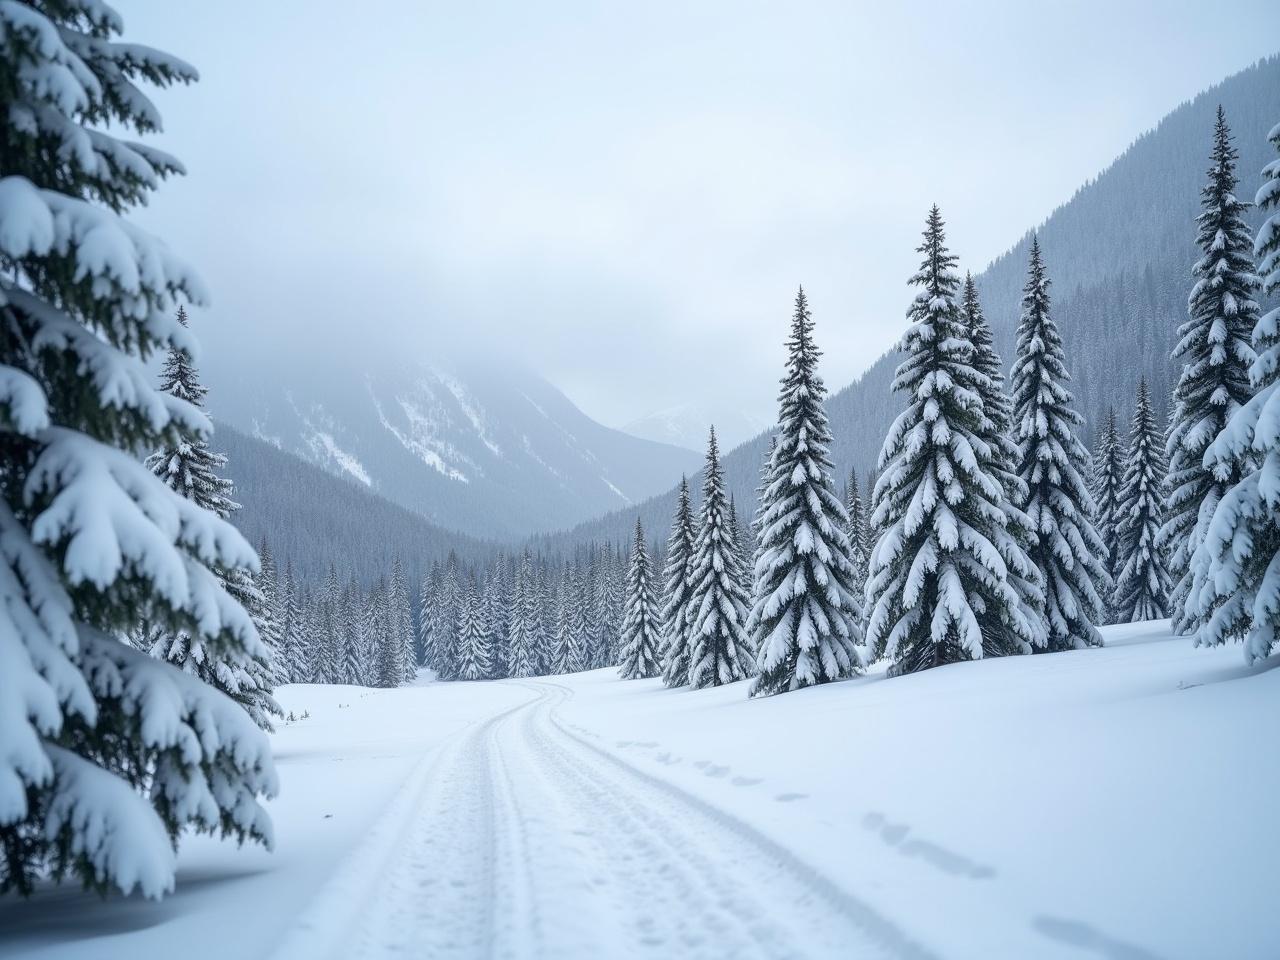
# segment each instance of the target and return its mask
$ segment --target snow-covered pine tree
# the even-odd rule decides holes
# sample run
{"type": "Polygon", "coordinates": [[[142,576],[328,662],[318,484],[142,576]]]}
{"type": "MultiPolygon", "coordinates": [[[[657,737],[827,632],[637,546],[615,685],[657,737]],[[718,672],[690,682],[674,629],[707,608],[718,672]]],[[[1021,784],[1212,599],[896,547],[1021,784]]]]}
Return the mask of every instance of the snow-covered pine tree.
{"type": "Polygon", "coordinates": [[[398,619],[393,606],[394,592],[386,582],[380,582],[366,601],[366,618],[369,625],[371,650],[369,682],[383,688],[393,688],[405,682],[403,638],[397,635],[398,619]]]}
{"type": "Polygon", "coordinates": [[[508,628],[508,655],[507,676],[523,679],[537,674],[537,648],[542,639],[535,636],[540,627],[537,588],[530,555],[526,550],[516,573],[514,598],[508,628]]]}
{"type": "Polygon", "coordinates": [[[306,658],[306,638],[300,603],[299,586],[296,582],[291,559],[286,562],[281,592],[282,626],[281,658],[284,663],[285,683],[306,682],[309,678],[310,668],[306,658]]]}
{"type": "MultiPolygon", "coordinates": [[[[1280,625],[1280,579],[1275,572],[1280,563],[1280,393],[1280,305],[1260,316],[1251,337],[1256,357],[1249,370],[1253,396],[1232,417],[1204,455],[1217,476],[1229,476],[1234,470],[1241,476],[1223,495],[1192,559],[1193,582],[1185,611],[1201,623],[1195,643],[1207,646],[1243,638],[1245,661],[1252,664],[1267,657],[1275,646],[1280,625]]],[[[1268,213],[1253,244],[1264,297],[1280,293],[1280,158],[1263,167],[1263,182],[1254,203],[1268,213]]],[[[1269,141],[1280,151],[1279,123],[1268,134],[1269,141]]]]}
{"type": "Polygon", "coordinates": [[[1031,575],[1017,566],[1027,561],[1009,524],[1002,482],[992,467],[993,454],[986,438],[991,426],[982,398],[990,380],[975,368],[975,350],[959,299],[960,282],[953,270],[956,258],[947,250],[941,211],[931,208],[919,250],[924,260],[910,282],[919,289],[908,312],[910,325],[899,347],[908,355],[897,370],[893,389],[907,394],[907,406],[891,426],[880,455],[871,524],[880,533],[870,561],[868,633],[871,649],[894,660],[894,672],[904,673],[985,655],[991,649],[983,628],[994,624],[1029,649],[1042,635],[1042,625],[1027,615],[1025,600],[1011,581],[1013,574],[1031,575]]]}
{"type": "Polygon", "coordinates": [[[745,596],[750,597],[753,585],[753,569],[754,549],[750,548],[745,530],[748,526],[742,522],[737,509],[734,495],[730,493],[728,510],[730,540],[737,554],[737,564],[741,574],[741,585],[745,596]]]}
{"type": "Polygon", "coordinates": [[[255,622],[258,627],[260,637],[269,652],[270,673],[270,685],[272,689],[288,682],[287,666],[283,651],[283,607],[279,575],[274,557],[264,536],[259,547],[260,571],[256,581],[263,598],[262,618],[255,622]]]}
{"type": "Polygon", "coordinates": [[[431,668],[435,661],[435,629],[437,614],[437,600],[443,576],[443,572],[438,561],[433,561],[430,570],[423,580],[420,588],[418,633],[418,662],[431,668]]]}
{"type": "Polygon", "coordinates": [[[396,684],[410,683],[416,679],[418,665],[416,656],[412,618],[412,607],[408,586],[399,554],[393,558],[392,571],[388,586],[389,616],[393,642],[397,648],[397,663],[400,672],[396,684]]]}
{"type": "MultiPolygon", "coordinates": [[[[343,591],[338,606],[342,637],[342,656],[338,682],[349,685],[365,685],[371,679],[367,654],[370,639],[367,631],[372,627],[367,618],[366,602],[357,582],[353,579],[343,591]]],[[[380,593],[383,588],[381,584],[375,593],[380,593]]]]}
{"type": "Polygon", "coordinates": [[[714,427],[710,430],[704,471],[703,500],[698,531],[694,541],[690,569],[691,586],[688,599],[689,663],[688,684],[695,689],[734,682],[753,675],[755,650],[745,629],[748,613],[748,598],[743,588],[743,574],[738,565],[737,546],[732,541],[728,523],[727,501],[714,427]]]}
{"type": "Polygon", "coordinates": [[[575,565],[566,564],[563,568],[558,600],[557,628],[549,667],[551,674],[565,674],[583,670],[583,644],[586,628],[583,607],[585,599],[585,589],[575,565]]]}
{"type": "Polygon", "coordinates": [[[821,352],[813,339],[813,322],[802,287],[796,297],[787,348],[788,355],[779,397],[780,408],[770,480],[763,493],[759,515],[760,556],[756,562],[752,606],[745,627],[756,655],[756,676],[749,690],[752,696],[781,693],[850,676],[860,668],[861,619],[862,607],[847,534],[848,516],[836,491],[829,451],[832,437],[823,404],[827,390],[816,368],[821,352]]]}
{"type": "MultiPolygon", "coordinates": [[[[1101,541],[1108,549],[1105,562],[1108,575],[1113,583],[1118,579],[1120,555],[1118,533],[1121,515],[1121,495],[1126,455],[1114,408],[1109,408],[1097,437],[1097,447],[1093,456],[1091,492],[1096,507],[1095,528],[1101,541]]],[[[1107,622],[1116,622],[1117,616],[1108,599],[1107,622]]]]}
{"type": "MultiPolygon", "coordinates": [[[[214,566],[213,571],[229,595],[249,613],[259,633],[259,648],[246,658],[235,648],[228,649],[225,656],[219,656],[217,646],[207,647],[200,635],[181,631],[170,634],[146,624],[151,653],[176,665],[238,701],[262,728],[271,730],[271,717],[281,712],[272,697],[271,636],[262,637],[266,621],[265,599],[250,570],[243,566],[224,569],[214,566]]],[[[226,464],[226,457],[210,450],[207,440],[207,431],[197,425],[186,427],[174,425],[176,436],[162,443],[146,461],[147,468],[167,486],[201,508],[226,521],[239,506],[232,497],[232,483],[216,474],[226,464]]],[[[179,347],[171,347],[161,375],[160,390],[200,411],[207,393],[189,356],[179,347]]],[[[179,307],[176,319],[182,327],[188,326],[184,308],[179,307]]]]}
{"type": "Polygon", "coordinates": [[[606,545],[599,567],[599,587],[597,591],[598,653],[593,662],[596,667],[606,667],[619,663],[620,649],[620,635],[624,604],[622,584],[617,575],[617,560],[611,547],[606,545]]]}
{"type": "Polygon", "coordinates": [[[1043,579],[1049,650],[1073,649],[1102,643],[1096,627],[1106,612],[1102,598],[1112,589],[1105,565],[1107,550],[1092,523],[1096,508],[1085,481],[1089,460],[1077,434],[1084,418],[1074,409],[1060,336],[1050,311],[1049,286],[1037,237],[1033,237],[1013,369],[1014,426],[1020,449],[1018,474],[1029,491],[1024,507],[1039,540],[1030,554],[1043,579]]]}
{"type": "Polygon", "coordinates": [[[620,636],[621,658],[619,672],[622,680],[655,677],[659,675],[658,647],[661,639],[661,609],[655,589],[655,573],[652,569],[638,516],[625,589],[625,612],[620,636]]]}
{"type": "MultiPolygon", "coordinates": [[[[846,533],[850,546],[849,558],[853,569],[853,587],[857,596],[863,598],[865,591],[865,586],[868,576],[870,547],[866,513],[861,496],[856,470],[851,468],[845,494],[845,501],[847,520],[846,533]]],[[[860,628],[865,628],[865,615],[860,614],[859,622],[860,628]]]]}
{"type": "Polygon", "coordinates": [[[335,564],[331,561],[319,610],[318,634],[315,640],[315,670],[316,682],[327,683],[340,683],[343,651],[343,639],[340,621],[339,598],[341,591],[335,564]]]}
{"type": "Polygon", "coordinates": [[[489,639],[485,629],[482,599],[476,586],[472,583],[465,590],[460,607],[458,626],[458,654],[457,679],[467,681],[481,680],[487,677],[491,666],[489,639]]]}
{"type": "Polygon", "coordinates": [[[501,630],[501,639],[505,641],[505,611],[503,607],[499,577],[499,564],[495,563],[485,575],[480,584],[477,599],[480,629],[484,637],[483,645],[487,653],[488,670],[484,676],[478,679],[490,679],[498,668],[499,658],[497,643],[501,630]]]}
{"type": "Polygon", "coordinates": [[[451,552],[446,563],[440,592],[436,605],[436,616],[433,626],[433,644],[435,660],[430,666],[434,668],[440,680],[455,680],[458,649],[457,642],[458,616],[462,600],[462,586],[460,581],[457,557],[451,552]]]}
{"type": "Polygon", "coordinates": [[[693,586],[691,565],[696,532],[687,479],[682,477],[673,525],[667,544],[667,553],[663,577],[664,585],[662,616],[662,637],[661,660],[664,683],[670,688],[688,684],[691,648],[690,631],[689,601],[693,586]]]}
{"type": "Polygon", "coordinates": [[[1139,383],[1129,443],[1128,463],[1123,480],[1117,544],[1120,556],[1120,568],[1114,590],[1113,609],[1118,613],[1118,622],[1136,622],[1163,618],[1166,614],[1169,591],[1169,577],[1159,542],[1159,532],[1163,523],[1167,469],[1164,448],[1164,433],[1159,429],[1151,404],[1147,383],[1144,376],[1139,383]]]}
{"type": "Polygon", "coordinates": [[[1004,388],[1003,362],[998,353],[971,274],[966,273],[962,296],[961,311],[973,350],[972,366],[979,375],[976,385],[985,416],[974,431],[980,442],[975,448],[985,471],[1001,485],[1006,530],[1013,542],[999,545],[1007,569],[1008,581],[1015,589],[1022,603],[1021,617],[1012,627],[1002,620],[1000,610],[979,611],[978,616],[983,635],[985,656],[1029,653],[1028,647],[1042,647],[1046,642],[1045,629],[1043,579],[1029,557],[1038,540],[1031,519],[1019,506],[1027,498],[1027,488],[1017,472],[1021,452],[1012,431],[1012,400],[1004,388]],[[1028,637],[1021,631],[1020,624],[1024,621],[1035,626],[1034,636],[1028,637]]]}
{"type": "Polygon", "coordinates": [[[1192,633],[1200,626],[1200,618],[1186,611],[1193,578],[1189,560],[1205,537],[1207,526],[1224,492],[1239,481],[1251,463],[1232,459],[1220,465],[1220,474],[1205,462],[1205,451],[1252,394],[1248,371],[1256,356],[1249,340],[1260,313],[1252,240],[1243,216],[1249,204],[1235,197],[1237,154],[1222,107],[1218,108],[1208,181],[1203,189],[1197,236],[1202,255],[1193,268],[1194,284],[1188,300],[1188,318],[1179,329],[1179,341],[1171,355],[1184,363],[1174,394],[1167,448],[1169,463],[1169,500],[1159,541],[1175,585],[1168,602],[1176,633],[1192,633]]]}
{"type": "Polygon", "coordinates": [[[271,824],[258,799],[277,789],[269,742],[238,705],[200,680],[119,641],[143,616],[166,634],[186,633],[209,654],[239,671],[264,650],[247,613],[228,595],[216,570],[256,567],[253,550],[229,522],[165,486],[135,459],[135,451],[171,445],[211,430],[207,418],[192,403],[153,389],[141,361],[161,350],[192,354],[195,340],[172,316],[176,296],[203,302],[205,293],[194,273],[158,241],[122,218],[181,164],[169,155],[126,138],[156,131],[160,117],[136,83],[167,85],[195,80],[195,69],[157,50],[117,41],[123,23],[105,3],[0,3],[0,727],[0,892],[30,893],[37,880],[73,878],[102,892],[112,888],[156,898],[173,889],[176,839],[186,829],[271,843],[271,824]]]}

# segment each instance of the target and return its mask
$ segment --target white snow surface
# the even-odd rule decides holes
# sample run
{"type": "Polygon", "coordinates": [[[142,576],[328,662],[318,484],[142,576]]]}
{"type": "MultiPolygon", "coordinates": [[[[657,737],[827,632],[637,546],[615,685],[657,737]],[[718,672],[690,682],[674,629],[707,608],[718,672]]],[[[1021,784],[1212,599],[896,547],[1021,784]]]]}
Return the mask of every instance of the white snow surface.
{"type": "Polygon", "coordinates": [[[886,681],[881,672],[764,700],[747,700],[745,683],[697,691],[664,688],[659,680],[620,681],[613,669],[555,678],[479,683],[430,683],[390,690],[296,684],[276,691],[286,711],[311,713],[272,736],[282,793],[271,804],[277,852],[188,838],[180,850],[177,893],[160,903],[47,888],[28,901],[0,900],[0,955],[30,958],[222,958],[685,957],[1264,958],[1276,956],[1280,922],[1273,898],[1280,828],[1266,801],[1280,794],[1280,758],[1265,735],[1280,724],[1280,656],[1247,668],[1233,646],[1198,651],[1159,622],[1103,629],[1105,648],[962,663],[886,681]]]}

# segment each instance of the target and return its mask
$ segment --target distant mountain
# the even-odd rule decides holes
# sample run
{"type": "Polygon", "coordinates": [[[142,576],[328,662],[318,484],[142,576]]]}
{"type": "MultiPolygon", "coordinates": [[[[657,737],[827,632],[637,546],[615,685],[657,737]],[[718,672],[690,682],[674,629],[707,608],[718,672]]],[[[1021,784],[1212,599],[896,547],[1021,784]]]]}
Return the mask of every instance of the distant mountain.
{"type": "Polygon", "coordinates": [[[335,474],[352,480],[389,501],[416,512],[436,525],[484,537],[516,539],[538,530],[568,526],[600,513],[643,501],[698,464],[698,456],[688,450],[635,437],[592,421],[551,384],[527,371],[511,367],[483,370],[461,363],[446,368],[412,360],[348,356],[302,366],[285,353],[221,356],[212,351],[202,360],[214,415],[224,423],[335,474]]]}
{"type": "Polygon", "coordinates": [[[696,451],[705,450],[710,426],[714,424],[719,442],[726,447],[734,446],[760,433],[769,424],[744,412],[723,410],[714,412],[704,405],[682,404],[655,411],[622,426],[620,430],[631,435],[696,451]]]}
{"type": "MultiPolygon", "coordinates": [[[[1185,319],[1191,267],[1197,258],[1194,223],[1207,170],[1216,107],[1222,104],[1239,152],[1240,197],[1253,200],[1263,165],[1277,158],[1265,135],[1280,119],[1280,56],[1274,56],[1238,73],[1170,113],[1037,228],[1052,284],[1053,312],[1063,338],[1076,402],[1089,421],[1085,440],[1109,404],[1127,420],[1139,376],[1146,375],[1163,410],[1178,371],[1169,358],[1178,325],[1185,319]]],[[[893,350],[874,363],[858,380],[831,395],[827,407],[836,441],[832,451],[841,483],[853,466],[865,477],[872,471],[889,424],[902,409],[903,399],[889,389],[901,355],[893,350]]],[[[977,276],[980,294],[1002,356],[1011,361],[1030,239],[1030,232],[977,276]]],[[[550,548],[584,539],[618,539],[626,534],[638,512],[647,529],[664,538],[674,509],[674,490],[632,508],[619,511],[561,533],[536,538],[550,548]]],[[[753,512],[760,468],[769,442],[764,433],[723,457],[727,480],[744,512],[753,512]]],[[[903,316],[911,294],[903,277],[903,316]]],[[[817,315],[817,337],[821,344],[824,317],[817,315]]],[[[1256,228],[1261,218],[1252,210],[1251,223],[1256,228]]],[[[963,231],[963,224],[950,223],[951,232],[963,231]]]]}
{"type": "Polygon", "coordinates": [[[236,431],[225,423],[217,423],[211,446],[229,457],[225,474],[235,483],[235,499],[243,505],[232,519],[256,547],[265,536],[277,558],[292,561],[297,576],[315,585],[322,583],[332,561],[344,583],[353,575],[367,586],[390,572],[394,558],[399,555],[415,591],[433,561],[445,559],[452,550],[469,562],[485,561],[497,554],[500,545],[437,527],[415,512],[382,499],[355,478],[338,476],[268,443],[236,431]]]}

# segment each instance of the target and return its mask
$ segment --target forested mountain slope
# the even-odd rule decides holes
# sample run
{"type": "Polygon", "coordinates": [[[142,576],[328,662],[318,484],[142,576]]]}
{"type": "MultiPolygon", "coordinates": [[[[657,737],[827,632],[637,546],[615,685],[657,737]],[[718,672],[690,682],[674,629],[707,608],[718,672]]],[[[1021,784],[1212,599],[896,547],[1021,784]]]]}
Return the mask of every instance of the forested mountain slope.
{"type": "MultiPolygon", "coordinates": [[[[1275,157],[1264,137],[1280,117],[1280,56],[1273,56],[1231,77],[1168,114],[1156,128],[1142,135],[1113,163],[1037,228],[1053,287],[1054,314],[1063,338],[1078,406],[1088,419],[1085,440],[1092,441],[1092,426],[1111,403],[1126,421],[1139,376],[1147,375],[1157,407],[1162,413],[1177,370],[1169,358],[1178,325],[1185,319],[1191,267],[1197,258],[1194,222],[1207,169],[1216,107],[1223,105],[1239,151],[1240,197],[1252,200],[1262,166],[1275,157]]],[[[902,407],[902,399],[889,390],[900,356],[893,350],[873,364],[861,378],[830,396],[828,410],[835,439],[832,451],[840,478],[854,465],[863,477],[873,468],[888,426],[902,407]]],[[[980,294],[1006,366],[1012,353],[1030,239],[1030,232],[977,276],[980,294]]],[[[555,546],[584,539],[624,538],[638,511],[647,530],[667,531],[675,505],[674,489],[635,508],[618,511],[568,531],[537,538],[540,544],[555,546]]],[[[754,510],[756,485],[769,440],[766,432],[723,457],[726,478],[747,518],[754,510]]],[[[903,317],[911,296],[902,277],[903,317]]],[[[817,338],[821,344],[824,317],[817,315],[817,338]]],[[[950,231],[961,234],[965,224],[951,223],[950,231]]],[[[1260,220],[1251,210],[1251,226],[1260,220]]]]}
{"type": "Polygon", "coordinates": [[[234,497],[241,505],[232,520],[256,547],[265,536],[279,562],[291,561],[296,575],[315,586],[321,584],[332,561],[344,585],[352,575],[367,586],[390,573],[395,556],[401,557],[410,586],[414,592],[433,561],[445,559],[451,550],[467,561],[485,561],[497,553],[498,545],[437,527],[418,514],[379,497],[354,480],[334,475],[295,455],[218,422],[211,446],[229,457],[225,473],[235,483],[234,497]]]}
{"type": "Polygon", "coordinates": [[[353,343],[346,353],[303,358],[287,350],[263,349],[256,354],[210,349],[201,358],[215,415],[238,430],[297,455],[333,474],[345,476],[438,525],[483,537],[520,538],[536,531],[564,527],[610,509],[626,507],[666,488],[672,476],[701,462],[698,453],[635,437],[596,423],[546,380],[516,366],[453,362],[436,364],[395,356],[362,356],[353,343]]]}

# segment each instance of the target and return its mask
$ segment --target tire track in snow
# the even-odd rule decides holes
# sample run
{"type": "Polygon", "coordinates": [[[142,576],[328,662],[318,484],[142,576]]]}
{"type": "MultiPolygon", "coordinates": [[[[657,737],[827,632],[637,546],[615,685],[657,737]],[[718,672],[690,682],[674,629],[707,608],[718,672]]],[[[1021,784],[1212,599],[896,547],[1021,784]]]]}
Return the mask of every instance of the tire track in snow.
{"type": "Polygon", "coordinates": [[[556,714],[556,708],[574,695],[570,687],[539,679],[535,685],[554,687],[560,695],[548,705],[543,700],[530,705],[530,710],[545,709],[547,724],[558,735],[551,742],[577,770],[579,782],[607,782],[615,789],[599,791],[598,799],[615,798],[625,811],[619,821],[644,823],[665,844],[669,855],[683,860],[720,897],[714,904],[738,921],[749,924],[756,950],[711,952],[709,956],[878,956],[930,960],[934,955],[869,905],[853,896],[760,831],[668,782],[650,775],[572,731],[556,714]],[[746,883],[735,881],[744,874],[751,877],[746,883]]]}
{"type": "Polygon", "coordinates": [[[378,856],[363,854],[330,885],[335,889],[311,910],[305,951],[283,952],[280,957],[402,957],[528,960],[541,957],[628,958],[884,957],[929,960],[932,956],[894,925],[757,830],[663,780],[648,775],[568,729],[556,712],[574,691],[550,680],[512,681],[535,696],[460,733],[416,777],[375,839],[378,856]]]}

